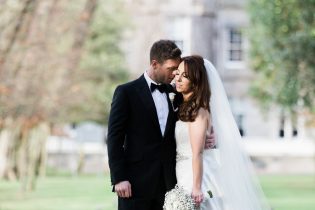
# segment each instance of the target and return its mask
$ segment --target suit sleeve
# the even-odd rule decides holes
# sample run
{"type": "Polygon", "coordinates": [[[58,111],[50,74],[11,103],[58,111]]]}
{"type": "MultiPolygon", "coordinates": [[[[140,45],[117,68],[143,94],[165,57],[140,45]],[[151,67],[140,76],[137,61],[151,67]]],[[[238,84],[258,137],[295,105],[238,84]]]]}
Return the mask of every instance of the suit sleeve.
{"type": "Polygon", "coordinates": [[[122,86],[118,86],[115,91],[114,94],[111,106],[110,117],[109,115],[108,132],[107,141],[108,157],[112,186],[119,182],[127,180],[126,173],[125,163],[124,148],[123,148],[126,132],[127,123],[128,119],[128,98],[122,86]]]}

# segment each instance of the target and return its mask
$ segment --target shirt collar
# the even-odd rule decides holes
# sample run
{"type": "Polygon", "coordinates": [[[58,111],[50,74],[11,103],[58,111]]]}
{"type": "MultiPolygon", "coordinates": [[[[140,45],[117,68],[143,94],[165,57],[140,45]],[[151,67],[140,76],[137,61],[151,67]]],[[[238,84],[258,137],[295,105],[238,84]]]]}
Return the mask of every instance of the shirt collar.
{"type": "Polygon", "coordinates": [[[144,76],[149,87],[150,89],[151,83],[158,85],[157,83],[150,78],[147,72],[148,71],[145,71],[144,76]]]}

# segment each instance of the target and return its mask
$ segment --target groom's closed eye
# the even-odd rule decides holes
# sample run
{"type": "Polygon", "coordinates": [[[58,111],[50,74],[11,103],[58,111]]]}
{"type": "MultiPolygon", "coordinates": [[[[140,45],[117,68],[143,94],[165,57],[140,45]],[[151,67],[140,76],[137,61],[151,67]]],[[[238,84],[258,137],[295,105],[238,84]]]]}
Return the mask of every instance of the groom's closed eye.
{"type": "Polygon", "coordinates": [[[177,67],[173,67],[175,66],[171,67],[167,67],[167,68],[169,71],[173,71],[177,70],[177,67]]]}

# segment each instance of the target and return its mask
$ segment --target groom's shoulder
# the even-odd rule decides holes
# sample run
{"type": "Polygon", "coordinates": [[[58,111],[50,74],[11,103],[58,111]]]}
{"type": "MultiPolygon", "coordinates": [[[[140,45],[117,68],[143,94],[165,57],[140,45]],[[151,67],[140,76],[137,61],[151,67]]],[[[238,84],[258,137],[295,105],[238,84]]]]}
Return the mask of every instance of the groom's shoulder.
{"type": "Polygon", "coordinates": [[[139,86],[141,84],[142,76],[138,78],[122,84],[118,85],[116,89],[127,90],[131,90],[135,87],[139,86]]]}

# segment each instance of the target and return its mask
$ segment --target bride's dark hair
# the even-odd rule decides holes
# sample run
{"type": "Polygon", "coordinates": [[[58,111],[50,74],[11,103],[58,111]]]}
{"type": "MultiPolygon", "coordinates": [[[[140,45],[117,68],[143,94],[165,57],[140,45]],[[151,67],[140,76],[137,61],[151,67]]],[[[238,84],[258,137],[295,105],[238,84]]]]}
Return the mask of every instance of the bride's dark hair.
{"type": "Polygon", "coordinates": [[[198,112],[200,108],[204,108],[210,112],[209,102],[211,94],[206,69],[204,65],[204,61],[202,57],[197,55],[189,56],[181,58],[184,63],[184,69],[191,84],[191,88],[192,94],[187,101],[183,101],[179,108],[179,119],[186,122],[193,122],[197,116],[198,112]]]}

